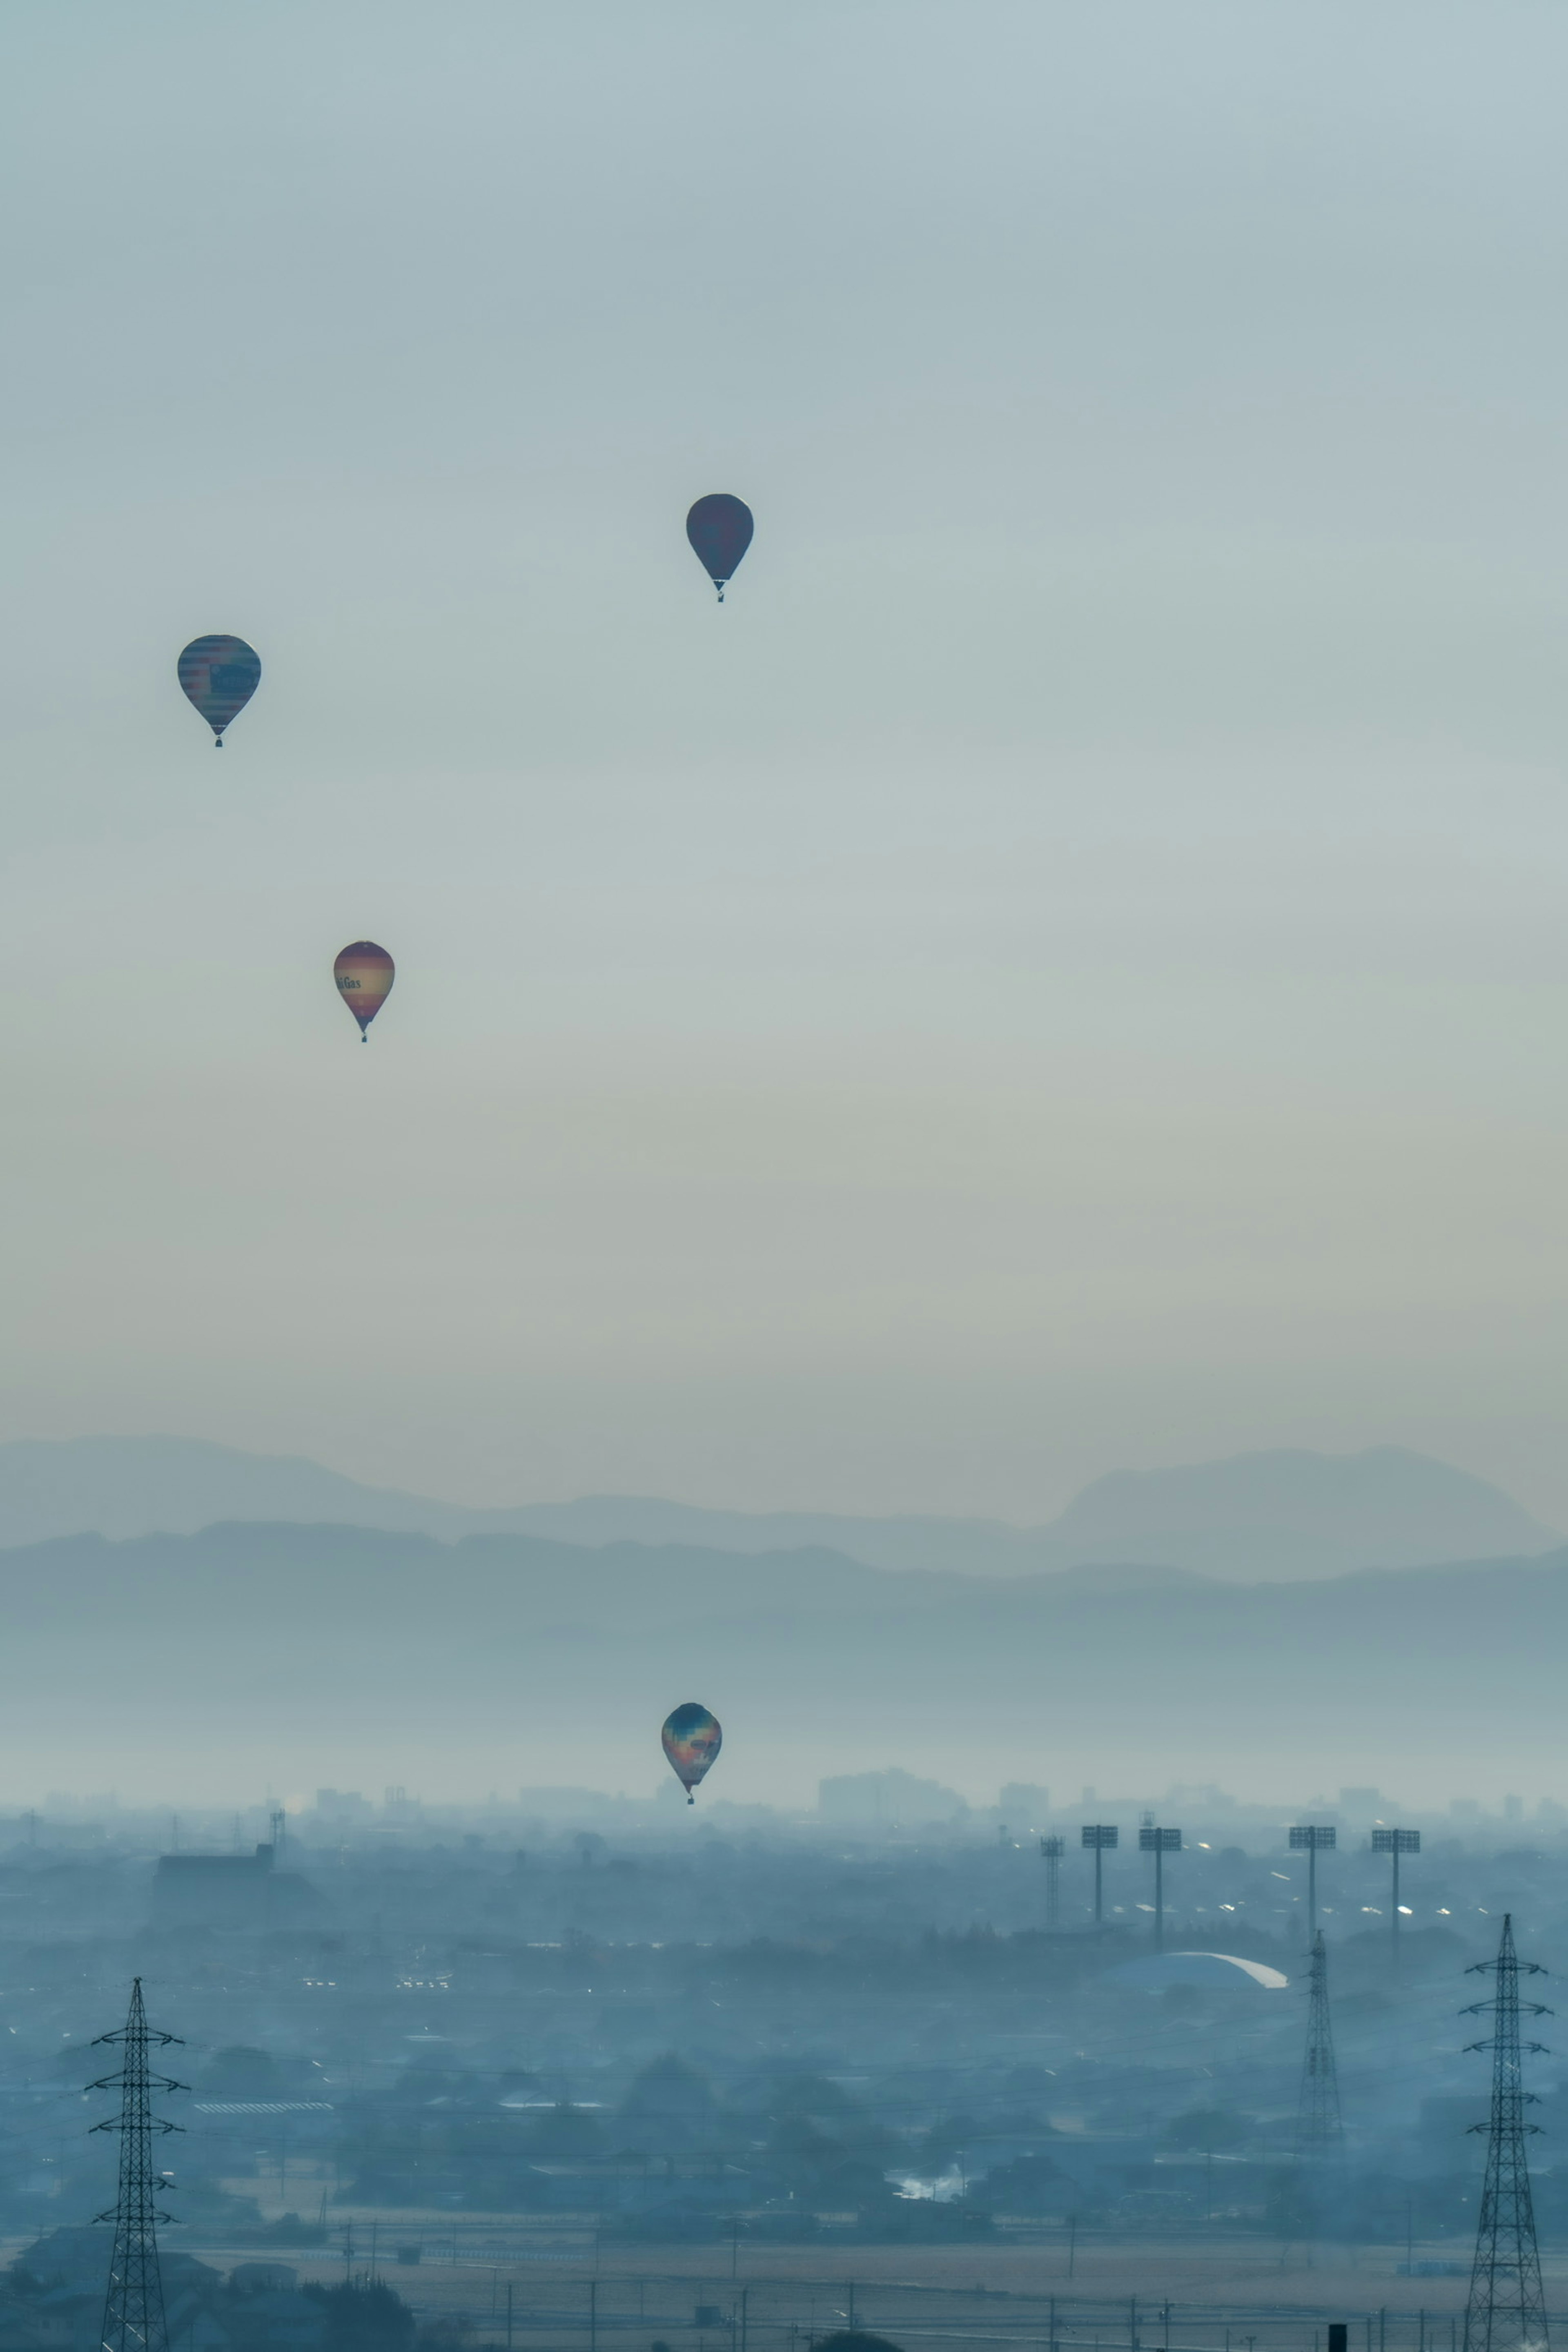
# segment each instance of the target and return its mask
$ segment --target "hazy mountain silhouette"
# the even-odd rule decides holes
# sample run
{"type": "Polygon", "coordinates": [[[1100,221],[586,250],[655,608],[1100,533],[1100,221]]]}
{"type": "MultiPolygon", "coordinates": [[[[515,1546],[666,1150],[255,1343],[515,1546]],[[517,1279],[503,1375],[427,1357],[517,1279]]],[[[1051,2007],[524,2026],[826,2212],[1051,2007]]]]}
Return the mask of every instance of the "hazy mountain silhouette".
{"type": "Polygon", "coordinates": [[[1039,1536],[1065,1563],[1144,1559],[1243,1580],[1321,1577],[1361,1568],[1396,1568],[1542,1551],[1560,1544],[1562,1536],[1533,1520],[1496,1486],[1438,1461],[1401,1448],[1381,1447],[1345,1456],[1295,1450],[1245,1454],[1219,1462],[1149,1472],[1116,1471],[1095,1481],[1039,1536]]]}
{"type": "Polygon", "coordinates": [[[0,1728],[19,1754],[58,1737],[64,1706],[81,1737],[134,1750],[148,1737],[147,1693],[157,1693],[157,1739],[210,1768],[238,1743],[307,1751],[327,1738],[374,1755],[489,1758],[570,1759],[571,1778],[591,1780],[595,1742],[644,1732],[654,1781],[658,1722],[674,1700],[699,1693],[721,1711],[733,1748],[773,1742],[831,1771],[898,1758],[961,1780],[980,1739],[1110,1759],[1136,1746],[1188,1756],[1198,1726],[1208,1765],[1256,1778],[1288,1732],[1295,1748],[1321,1743],[1326,1778],[1352,1727],[1357,1756],[1463,1751],[1540,1772],[1555,1759],[1554,1724],[1568,1630],[1568,1553],[1286,1584],[1225,1585],[1176,1570],[1099,1580],[1091,1573],[989,1579],[877,1570],[826,1551],[743,1555],[622,1545],[597,1550],[522,1537],[485,1535],[446,1547],[428,1538],[345,1528],[246,1525],[114,1544],[87,1536],[0,1553],[0,1728]]]}
{"type": "Polygon", "coordinates": [[[626,1542],[703,1548],[735,1555],[824,1547],[873,1567],[976,1576],[1017,1576],[1084,1565],[1144,1563],[1243,1581],[1333,1576],[1362,1567],[1398,1567],[1541,1552],[1562,1540],[1485,1480],[1398,1447],[1341,1456],[1291,1450],[1174,1469],[1113,1473],[1092,1483],[1055,1522],[1026,1529],[994,1521],[790,1512],[743,1514],[624,1496],[483,1511],[359,1484],[301,1457],[259,1455],[188,1439],[149,1437],[16,1442],[0,1447],[0,1547],[88,1531],[118,1539],[154,1532],[186,1533],[226,1520],[350,1525],[454,1539],[471,1533],[516,1533],[589,1548],[626,1542]]]}

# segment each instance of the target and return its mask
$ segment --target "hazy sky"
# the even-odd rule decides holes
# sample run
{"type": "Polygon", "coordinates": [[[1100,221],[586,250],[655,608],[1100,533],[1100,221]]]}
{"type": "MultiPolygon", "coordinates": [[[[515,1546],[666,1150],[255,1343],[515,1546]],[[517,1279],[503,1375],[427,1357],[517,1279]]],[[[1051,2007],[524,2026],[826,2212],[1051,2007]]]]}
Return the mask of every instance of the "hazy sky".
{"type": "Polygon", "coordinates": [[[1261,1445],[1411,1443],[1503,1479],[1542,1515],[1568,1524],[1568,477],[1566,15],[1559,4],[717,0],[188,3],[12,0],[0,36],[0,178],[9,354],[0,383],[5,1435],[173,1430],[274,1450],[478,1502],[629,1488],[720,1503],[1047,1513],[1089,1475],[1261,1445]],[[267,676],[220,758],[174,682],[179,646],[212,629],[249,637],[267,676]],[[751,501],[758,538],[722,612],[682,539],[688,503],[720,488],[751,501]],[[400,968],[368,1050],[333,995],[332,954],[369,934],[400,968]]]}

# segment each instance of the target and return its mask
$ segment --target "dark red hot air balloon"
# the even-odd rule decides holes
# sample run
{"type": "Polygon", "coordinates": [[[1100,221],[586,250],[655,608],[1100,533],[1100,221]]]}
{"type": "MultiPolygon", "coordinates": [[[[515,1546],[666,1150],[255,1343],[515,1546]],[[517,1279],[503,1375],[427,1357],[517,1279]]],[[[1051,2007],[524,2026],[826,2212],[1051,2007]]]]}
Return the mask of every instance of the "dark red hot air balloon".
{"type": "Polygon", "coordinates": [[[686,527],[689,541],[716,588],[720,604],[724,601],[724,589],[751,545],[754,526],[752,512],[742,500],[730,494],[717,493],[700,498],[689,511],[686,527]]]}

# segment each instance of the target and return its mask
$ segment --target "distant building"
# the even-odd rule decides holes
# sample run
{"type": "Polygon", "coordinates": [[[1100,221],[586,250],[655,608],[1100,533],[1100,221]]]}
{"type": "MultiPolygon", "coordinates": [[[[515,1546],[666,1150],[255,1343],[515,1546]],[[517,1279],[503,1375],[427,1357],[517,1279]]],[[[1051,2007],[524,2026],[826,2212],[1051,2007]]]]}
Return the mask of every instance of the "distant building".
{"type": "Polygon", "coordinates": [[[324,1822],[338,1823],[373,1818],[374,1807],[357,1790],[342,1791],[331,1788],[322,1788],[316,1790],[316,1811],[324,1822]]]}
{"type": "Polygon", "coordinates": [[[968,1813],[967,1802],[957,1791],[896,1769],[823,1779],[819,1785],[819,1811],[825,1820],[873,1826],[922,1825],[953,1821],[968,1813]]]}
{"type": "Polygon", "coordinates": [[[1000,1789],[997,1810],[1012,1826],[1027,1830],[1037,1828],[1049,1819],[1050,1801],[1048,1789],[1041,1785],[1012,1782],[1000,1789]]]}
{"type": "Polygon", "coordinates": [[[269,1843],[258,1845],[251,1855],[179,1853],[162,1855],[157,1864],[153,1885],[153,1917],[155,1927],[264,1927],[272,1909],[274,1847],[269,1843]]]}
{"type": "Polygon", "coordinates": [[[304,1875],[277,1870],[274,1845],[258,1844],[251,1854],[172,1853],[159,1857],[152,1890],[152,1923],[154,1927],[200,1927],[255,1930],[310,1923],[329,1909],[319,1888],[304,1875]]]}

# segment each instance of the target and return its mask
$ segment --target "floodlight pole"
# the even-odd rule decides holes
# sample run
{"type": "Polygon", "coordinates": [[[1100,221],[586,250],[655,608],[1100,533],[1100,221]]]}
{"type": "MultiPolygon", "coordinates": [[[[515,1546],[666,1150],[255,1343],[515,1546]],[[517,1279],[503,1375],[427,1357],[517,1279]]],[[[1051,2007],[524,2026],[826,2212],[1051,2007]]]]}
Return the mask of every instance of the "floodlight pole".
{"type": "Polygon", "coordinates": [[[1398,1973],[1400,1955],[1400,1855],[1405,1853],[1415,1853],[1421,1851],[1421,1834],[1419,1831],[1397,1827],[1378,1827],[1372,1831],[1372,1851],[1390,1853],[1392,1865],[1392,1902],[1391,1952],[1394,1974],[1398,1973]]]}
{"type": "Polygon", "coordinates": [[[1163,1951],[1163,1867],[1164,1853],[1180,1851],[1182,1847],[1182,1833],[1179,1829],[1158,1827],[1150,1820],[1144,1820],[1140,1828],[1140,1850],[1153,1853],[1155,1870],[1155,1916],[1154,1946],[1157,1953],[1163,1951]]]}
{"type": "Polygon", "coordinates": [[[1047,1928],[1054,1929],[1059,1926],[1059,1866],[1065,1849],[1065,1838],[1055,1836],[1041,1836],[1039,1843],[1041,1854],[1047,1864],[1047,1886],[1046,1922],[1047,1928]]]}
{"type": "Polygon", "coordinates": [[[1318,1850],[1335,1850],[1337,1843],[1337,1831],[1333,1825],[1309,1824],[1291,1826],[1289,1831],[1289,1841],[1291,1850],[1307,1850],[1309,1856],[1309,1907],[1308,1941],[1310,1948],[1317,1934],[1316,1857],[1318,1850]]]}
{"type": "Polygon", "coordinates": [[[1102,1858],[1104,1851],[1115,1849],[1119,1842],[1119,1829],[1116,1825],[1094,1824],[1081,1826],[1081,1847],[1093,1850],[1095,1860],[1095,1880],[1094,1919],[1097,1928],[1102,1925],[1102,1858]]]}

